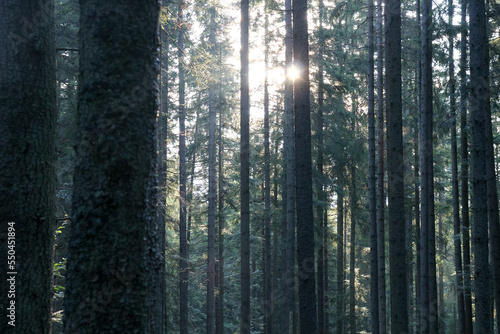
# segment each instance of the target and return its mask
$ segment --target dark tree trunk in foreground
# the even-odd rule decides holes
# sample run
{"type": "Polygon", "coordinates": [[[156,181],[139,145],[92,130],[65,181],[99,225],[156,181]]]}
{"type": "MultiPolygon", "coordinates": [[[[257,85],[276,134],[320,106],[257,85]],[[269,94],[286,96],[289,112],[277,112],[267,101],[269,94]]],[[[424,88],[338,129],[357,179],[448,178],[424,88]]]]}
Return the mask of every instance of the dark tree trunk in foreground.
{"type": "Polygon", "coordinates": [[[469,10],[470,34],[470,85],[471,89],[470,102],[472,138],[471,152],[472,158],[472,195],[473,217],[472,237],[475,263],[474,268],[475,318],[475,330],[479,333],[490,333],[491,328],[490,286],[489,252],[488,225],[487,171],[486,164],[487,149],[486,144],[486,119],[489,115],[490,104],[489,99],[489,68],[488,39],[486,29],[486,16],[484,0],[471,0],[469,10]]]}
{"type": "Polygon", "coordinates": [[[80,30],[80,67],[78,123],[74,185],[72,227],[66,281],[65,312],[65,333],[161,333],[161,315],[154,306],[161,302],[160,297],[155,294],[162,262],[155,210],[156,185],[155,174],[156,153],[155,132],[157,105],[157,64],[159,3],[155,1],[81,1],[81,11],[80,30]]]}
{"type": "MultiPolygon", "coordinates": [[[[215,333],[216,308],[215,305],[215,240],[216,234],[215,230],[217,191],[216,168],[216,144],[215,140],[216,134],[216,121],[215,98],[215,93],[216,83],[212,81],[209,85],[209,140],[208,144],[209,162],[209,172],[208,217],[207,232],[208,236],[207,265],[207,334],[211,334],[215,333]]],[[[215,7],[210,7],[210,34],[209,39],[211,56],[216,59],[215,48],[216,39],[215,34],[216,30],[215,15],[216,17],[215,7]]],[[[211,77],[216,76],[212,66],[211,77]]]]}
{"type": "Polygon", "coordinates": [[[34,1],[1,1],[0,7],[0,92],[0,249],[4,262],[2,266],[0,289],[1,295],[0,302],[2,318],[0,328],[1,333],[49,333],[51,323],[53,234],[56,221],[55,195],[56,191],[56,175],[55,171],[57,159],[55,142],[57,117],[56,102],[56,75],[53,0],[48,0],[34,1]]]}
{"type": "Polygon", "coordinates": [[[300,76],[294,80],[295,138],[296,193],[297,225],[297,251],[299,294],[299,320],[301,333],[316,333],[317,326],[315,268],[313,204],[312,183],[311,134],[310,104],[309,59],[307,9],[307,0],[293,0],[293,50],[295,67],[300,71],[300,76]]]}
{"type": "Polygon", "coordinates": [[[284,224],[282,228],[283,234],[282,246],[283,268],[281,275],[282,289],[281,295],[282,305],[280,318],[280,333],[288,334],[293,327],[293,321],[296,312],[295,303],[295,156],[293,106],[293,82],[289,74],[293,63],[292,56],[292,17],[291,0],[285,0],[285,66],[284,117],[284,154],[286,158],[286,178],[284,187],[286,191],[286,206],[284,224]]]}
{"type": "Polygon", "coordinates": [[[408,332],[408,313],[406,265],[404,194],[404,172],[402,126],[402,99],[401,76],[401,3],[397,0],[386,0],[385,11],[385,47],[386,83],[387,143],[388,191],[389,203],[388,221],[389,227],[390,296],[391,308],[391,328],[393,333],[404,334],[408,332]]]}
{"type": "Polygon", "coordinates": [[[462,226],[461,230],[462,234],[463,260],[464,309],[465,325],[465,333],[471,333],[473,329],[472,315],[471,270],[470,233],[469,206],[469,168],[468,133],[469,135],[467,120],[467,97],[468,93],[467,84],[467,23],[467,0],[461,0],[461,25],[460,58],[460,121],[461,143],[460,147],[461,163],[461,173],[460,177],[461,185],[461,212],[462,226]]]}
{"type": "Polygon", "coordinates": [[[188,258],[188,243],[187,214],[187,195],[186,154],[186,137],[185,122],[186,118],[185,105],[185,80],[184,57],[184,33],[183,14],[184,2],[180,1],[178,5],[178,27],[179,27],[177,44],[178,50],[178,66],[179,86],[178,90],[179,102],[178,110],[179,122],[179,213],[179,280],[179,295],[180,306],[179,310],[180,322],[179,329],[181,334],[188,334],[188,282],[189,277],[188,258]]]}
{"type": "MultiPolygon", "coordinates": [[[[351,228],[350,235],[350,255],[349,278],[349,333],[356,334],[356,290],[355,286],[356,276],[356,233],[357,207],[356,170],[355,164],[351,161],[350,172],[351,176],[350,197],[351,228]]],[[[356,140],[356,123],[357,97],[352,95],[352,119],[351,130],[354,136],[354,140],[356,140]]]]}
{"type": "Polygon", "coordinates": [[[250,212],[249,161],[250,157],[249,128],[249,82],[248,78],[249,74],[249,0],[241,0],[241,80],[240,119],[240,153],[241,173],[240,177],[241,215],[241,244],[240,248],[241,264],[241,271],[240,284],[241,294],[240,333],[245,334],[250,333],[250,212]]]}

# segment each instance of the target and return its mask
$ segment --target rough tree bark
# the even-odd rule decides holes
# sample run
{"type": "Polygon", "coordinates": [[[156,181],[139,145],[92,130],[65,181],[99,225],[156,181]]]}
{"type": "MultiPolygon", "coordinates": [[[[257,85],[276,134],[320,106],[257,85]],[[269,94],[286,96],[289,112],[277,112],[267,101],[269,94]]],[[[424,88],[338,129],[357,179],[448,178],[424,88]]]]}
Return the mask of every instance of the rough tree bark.
{"type": "Polygon", "coordinates": [[[51,323],[53,235],[56,222],[56,172],[57,158],[55,141],[57,116],[55,47],[53,1],[49,0],[32,1],[0,1],[0,135],[0,218],[0,251],[5,260],[0,277],[2,319],[0,329],[1,333],[49,333],[51,323]]]}
{"type": "Polygon", "coordinates": [[[389,204],[388,220],[389,230],[389,247],[390,281],[391,323],[391,328],[394,333],[404,334],[408,332],[408,312],[406,268],[405,230],[404,191],[404,171],[402,125],[402,98],[401,75],[401,3],[397,0],[386,0],[385,7],[385,46],[386,82],[387,144],[388,192],[389,204]]]}
{"type": "Polygon", "coordinates": [[[156,126],[158,65],[157,58],[159,1],[108,1],[82,0],[80,26],[80,69],[77,123],[78,125],[71,233],[66,280],[65,313],[65,333],[160,333],[162,316],[154,306],[162,302],[156,294],[162,261],[158,227],[155,215],[156,181],[155,177],[156,157],[155,124],[156,126]]]}

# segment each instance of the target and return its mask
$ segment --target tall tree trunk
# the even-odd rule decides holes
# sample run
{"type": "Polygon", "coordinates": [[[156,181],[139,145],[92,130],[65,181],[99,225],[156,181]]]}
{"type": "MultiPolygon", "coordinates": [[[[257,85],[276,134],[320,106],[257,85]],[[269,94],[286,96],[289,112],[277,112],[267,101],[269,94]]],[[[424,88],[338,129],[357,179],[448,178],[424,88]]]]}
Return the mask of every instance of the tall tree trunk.
{"type": "MultiPolygon", "coordinates": [[[[160,282],[160,289],[159,293],[163,296],[161,306],[163,316],[162,333],[166,330],[166,321],[168,317],[166,303],[166,269],[165,265],[166,237],[165,233],[167,212],[166,202],[167,176],[167,149],[169,101],[168,98],[168,91],[169,85],[168,81],[169,65],[168,60],[169,42],[169,38],[165,28],[160,25],[161,54],[160,58],[162,63],[160,68],[161,74],[161,80],[160,87],[161,91],[160,98],[160,110],[157,122],[157,143],[158,147],[157,168],[158,187],[157,200],[157,213],[158,225],[160,236],[160,248],[162,261],[161,273],[159,278],[160,282]]],[[[168,10],[169,0],[162,0],[162,9],[168,10]]]]}
{"type": "Polygon", "coordinates": [[[248,78],[249,74],[249,0],[241,0],[241,72],[240,76],[241,80],[240,119],[240,156],[241,170],[240,178],[241,222],[241,245],[240,249],[241,263],[241,275],[240,284],[241,294],[240,333],[245,334],[250,333],[250,209],[249,160],[250,156],[249,113],[249,82],[248,78]]]}
{"type": "Polygon", "coordinates": [[[161,316],[154,305],[162,302],[156,294],[162,261],[159,233],[155,213],[156,185],[155,171],[156,163],[156,148],[155,133],[157,106],[158,48],[158,23],[159,1],[102,2],[98,1],[80,1],[81,14],[80,25],[80,67],[78,123],[74,185],[72,227],[66,278],[65,317],[65,333],[126,333],[131,329],[143,333],[161,333],[161,316]],[[109,44],[110,38],[117,43],[109,44]]]}
{"type": "Polygon", "coordinates": [[[3,315],[0,327],[0,333],[50,333],[52,312],[52,269],[54,230],[56,223],[56,173],[57,157],[55,140],[57,117],[54,18],[54,1],[50,0],[33,1],[1,1],[0,6],[0,28],[2,35],[0,42],[0,164],[0,203],[0,251],[5,262],[2,268],[0,290],[1,294],[0,303],[3,315]]]}
{"type": "Polygon", "coordinates": [[[377,94],[377,154],[378,158],[377,169],[377,231],[378,287],[379,327],[380,334],[385,334],[387,326],[386,297],[386,282],[385,259],[385,203],[386,199],[385,190],[385,179],[384,154],[385,150],[384,131],[384,83],[383,64],[384,60],[383,43],[383,11],[382,0],[377,0],[377,94]]]}
{"type": "MultiPolygon", "coordinates": [[[[224,207],[225,203],[224,198],[224,170],[223,149],[224,145],[223,140],[223,133],[224,115],[222,106],[220,102],[222,95],[222,83],[219,82],[219,107],[218,148],[218,238],[217,242],[218,250],[217,283],[218,289],[218,293],[216,296],[216,334],[223,334],[224,330],[224,297],[225,293],[224,278],[224,233],[225,222],[224,207]]],[[[219,65],[222,65],[222,57],[219,55],[219,65]]],[[[219,81],[222,76],[219,73],[219,81]]]]}
{"type": "MultiPolygon", "coordinates": [[[[350,172],[351,176],[350,197],[351,226],[350,241],[350,262],[349,285],[349,304],[350,308],[349,313],[349,332],[353,334],[357,333],[356,328],[356,293],[355,289],[356,273],[355,267],[356,265],[356,240],[357,200],[356,177],[356,165],[351,160],[350,172]]],[[[356,122],[357,96],[352,96],[352,119],[351,130],[356,142],[356,122]]]]}
{"type": "Polygon", "coordinates": [[[431,28],[432,12],[432,2],[428,0],[422,0],[421,55],[422,64],[421,93],[422,98],[421,111],[421,124],[420,149],[421,187],[422,191],[421,202],[421,209],[420,252],[421,263],[420,298],[420,328],[423,333],[437,333],[438,329],[437,290],[435,255],[435,236],[434,203],[433,158],[433,138],[432,73],[432,32],[431,28]]]}
{"type": "MultiPolygon", "coordinates": [[[[216,134],[216,123],[215,96],[216,82],[211,81],[209,85],[209,140],[208,144],[209,162],[209,172],[208,217],[207,232],[208,236],[207,263],[207,334],[215,334],[216,309],[215,304],[215,249],[216,229],[215,225],[216,221],[217,188],[216,161],[216,144],[215,140],[216,134]]],[[[216,11],[215,7],[211,7],[209,11],[210,19],[210,33],[209,37],[210,51],[211,56],[216,59],[216,23],[215,21],[216,11]]],[[[214,65],[211,71],[211,78],[215,76],[214,65]]]]}
{"type": "Polygon", "coordinates": [[[467,100],[468,96],[467,79],[467,6],[468,0],[461,0],[461,21],[460,64],[460,120],[461,143],[460,147],[461,163],[461,197],[463,257],[464,303],[465,333],[472,333],[473,329],[472,306],[472,295],[470,237],[469,194],[469,166],[468,133],[469,135],[467,120],[467,100]]]}
{"type": "Polygon", "coordinates": [[[368,28],[368,145],[369,149],[368,166],[369,216],[370,232],[370,326],[372,334],[379,334],[379,330],[378,281],[378,255],[377,244],[378,240],[377,231],[376,183],[376,167],[375,160],[376,156],[375,137],[375,97],[374,92],[375,88],[374,73],[374,39],[375,35],[374,30],[374,0],[368,0],[368,16],[367,20],[368,28]]]}
{"type": "Polygon", "coordinates": [[[404,196],[404,171],[402,125],[401,57],[401,3],[397,0],[386,0],[385,33],[386,88],[387,136],[388,195],[389,199],[389,244],[391,319],[391,332],[404,334],[408,332],[408,311],[406,269],[406,265],[404,196]]]}
{"type": "Polygon", "coordinates": [[[456,123],[457,114],[455,80],[455,65],[453,40],[454,42],[453,19],[454,11],[453,0],[448,0],[448,24],[450,25],[449,38],[449,70],[449,80],[450,112],[451,124],[451,137],[452,191],[453,220],[454,232],[454,256],[456,287],[457,308],[458,322],[458,334],[465,334],[464,298],[463,281],[462,256],[460,220],[460,204],[459,199],[458,174],[457,136],[456,123]]]}
{"type": "MultiPolygon", "coordinates": [[[[484,42],[486,45],[485,58],[489,63],[484,66],[486,72],[483,77],[488,81],[483,83],[487,91],[480,97],[485,100],[485,132],[486,158],[487,194],[488,212],[490,251],[494,298],[494,305],[492,305],[492,315],[495,314],[496,321],[498,330],[500,330],[500,318],[499,314],[500,310],[500,223],[499,208],[497,186],[497,177],[495,167],[495,149],[493,136],[491,107],[490,103],[489,66],[490,61],[489,54],[489,39],[488,28],[486,28],[484,42]],[[493,307],[496,307],[496,314],[493,310],[493,307]]],[[[489,15],[489,11],[486,15],[486,25],[489,15]]],[[[494,328],[494,322],[490,325],[494,328]]]]}
{"type": "Polygon", "coordinates": [[[270,168],[270,149],[269,106],[268,74],[269,50],[269,37],[268,0],[265,0],[265,76],[264,83],[264,170],[264,264],[265,268],[264,273],[264,306],[263,310],[264,314],[264,333],[269,334],[273,334],[273,307],[271,298],[272,282],[271,234],[271,191],[270,168]]]}
{"type": "Polygon", "coordinates": [[[344,263],[344,217],[343,172],[342,167],[338,167],[338,185],[339,189],[337,193],[338,204],[337,213],[338,211],[337,224],[337,267],[336,308],[337,312],[336,331],[337,334],[344,334],[344,321],[345,305],[344,301],[345,293],[344,278],[345,274],[344,263]]]}
{"type": "MultiPolygon", "coordinates": [[[[329,259],[328,245],[330,240],[329,236],[328,219],[328,215],[327,208],[325,208],[323,214],[324,214],[323,221],[323,250],[324,264],[324,304],[325,302],[324,310],[325,313],[324,318],[324,333],[330,333],[329,307],[330,303],[330,299],[328,295],[329,287],[329,272],[328,268],[329,264],[328,257],[329,259]]],[[[328,194],[327,196],[326,190],[324,194],[326,199],[328,199],[328,194]]]]}
{"type": "MultiPolygon", "coordinates": [[[[444,296],[444,266],[442,262],[439,266],[438,289],[439,302],[438,307],[438,324],[439,332],[446,333],[445,305],[444,296]]],[[[445,254],[445,249],[446,247],[443,234],[443,221],[442,214],[439,214],[438,221],[438,247],[440,254],[445,254]]],[[[442,202],[442,195],[440,192],[439,197],[439,202],[442,202]]]]}
{"type": "Polygon", "coordinates": [[[489,333],[491,329],[490,284],[490,277],[488,243],[488,213],[487,170],[486,165],[487,150],[486,143],[487,138],[485,134],[489,107],[489,68],[488,41],[486,29],[486,12],[484,0],[471,0],[469,10],[470,34],[470,70],[471,90],[470,103],[471,113],[472,145],[471,149],[472,159],[472,195],[473,217],[474,224],[472,230],[472,235],[475,259],[474,274],[475,311],[476,317],[475,328],[478,333],[489,333]]]}
{"type": "Polygon", "coordinates": [[[186,171],[186,138],[185,121],[186,117],[185,110],[185,80],[184,57],[184,30],[183,17],[184,1],[180,1],[178,5],[178,22],[179,32],[177,44],[178,50],[179,102],[179,196],[180,214],[179,219],[179,265],[180,269],[179,276],[180,306],[179,310],[180,322],[180,334],[188,334],[188,270],[188,258],[187,225],[186,219],[187,213],[186,193],[187,188],[186,184],[187,180],[186,171]]]}
{"type": "Polygon", "coordinates": [[[280,325],[280,330],[282,334],[288,334],[292,332],[293,324],[290,320],[295,318],[296,309],[295,304],[295,216],[295,155],[294,132],[293,103],[293,82],[290,73],[293,64],[292,55],[293,48],[292,33],[292,11],[291,0],[285,0],[285,28],[286,32],[285,39],[285,81],[284,104],[284,148],[286,159],[286,178],[285,182],[286,196],[286,210],[283,230],[284,230],[282,245],[282,254],[284,257],[284,266],[282,272],[282,305],[280,325]]]}
{"type": "Polygon", "coordinates": [[[316,135],[318,139],[317,142],[318,147],[317,166],[318,175],[316,185],[319,205],[317,205],[318,235],[319,242],[317,263],[318,277],[318,334],[326,333],[325,326],[325,269],[326,271],[325,262],[326,259],[324,255],[326,245],[324,242],[324,233],[326,232],[324,216],[324,209],[326,205],[326,197],[324,191],[324,186],[323,181],[324,175],[323,171],[324,157],[323,149],[324,143],[323,125],[324,121],[323,117],[324,111],[324,73],[323,58],[325,46],[323,26],[324,6],[323,0],[319,0],[319,40],[318,63],[318,113],[316,135]]]}
{"type": "MultiPolygon", "coordinates": [[[[420,161],[421,157],[420,152],[420,129],[421,123],[422,93],[422,70],[421,66],[422,62],[422,53],[417,53],[415,73],[415,82],[416,92],[415,103],[417,107],[417,111],[418,117],[414,129],[414,171],[415,183],[414,187],[415,199],[414,203],[415,217],[416,260],[415,287],[415,304],[416,308],[415,317],[416,318],[415,329],[417,333],[421,333],[420,319],[422,310],[420,305],[421,295],[421,279],[421,256],[420,252],[421,246],[421,210],[420,203],[421,199],[420,168],[420,161]]],[[[416,5],[417,27],[421,27],[421,0],[416,0],[416,5]]]]}
{"type": "Polygon", "coordinates": [[[312,178],[311,137],[309,65],[309,59],[307,9],[307,0],[293,0],[293,43],[294,65],[300,71],[300,75],[294,82],[295,140],[296,191],[297,227],[297,251],[299,294],[299,311],[300,333],[315,333],[317,329],[316,294],[315,269],[313,209],[312,178]]]}

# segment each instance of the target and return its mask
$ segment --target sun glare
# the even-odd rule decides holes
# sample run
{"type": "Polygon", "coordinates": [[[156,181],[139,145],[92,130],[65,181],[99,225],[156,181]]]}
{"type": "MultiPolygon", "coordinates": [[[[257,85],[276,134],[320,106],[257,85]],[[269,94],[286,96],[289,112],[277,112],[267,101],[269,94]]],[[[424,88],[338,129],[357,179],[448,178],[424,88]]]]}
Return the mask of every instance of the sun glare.
{"type": "Polygon", "coordinates": [[[296,81],[294,80],[299,77],[300,73],[296,66],[295,65],[291,65],[288,69],[287,73],[288,79],[289,77],[292,81],[296,81]]]}

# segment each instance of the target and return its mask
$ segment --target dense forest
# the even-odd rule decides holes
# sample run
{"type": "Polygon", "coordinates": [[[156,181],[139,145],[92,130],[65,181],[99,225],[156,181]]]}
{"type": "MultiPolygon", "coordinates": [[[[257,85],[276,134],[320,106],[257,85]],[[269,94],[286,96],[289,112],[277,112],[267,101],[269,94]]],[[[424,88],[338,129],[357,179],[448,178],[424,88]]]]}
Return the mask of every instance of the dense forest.
{"type": "Polygon", "coordinates": [[[4,264],[0,275],[0,333],[38,334],[61,333],[144,333],[387,334],[479,334],[500,333],[500,235],[499,186],[500,162],[500,2],[496,0],[119,0],[0,0],[0,248],[4,264]]]}

